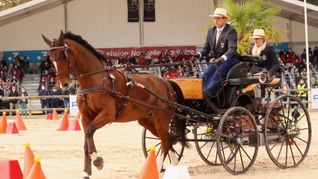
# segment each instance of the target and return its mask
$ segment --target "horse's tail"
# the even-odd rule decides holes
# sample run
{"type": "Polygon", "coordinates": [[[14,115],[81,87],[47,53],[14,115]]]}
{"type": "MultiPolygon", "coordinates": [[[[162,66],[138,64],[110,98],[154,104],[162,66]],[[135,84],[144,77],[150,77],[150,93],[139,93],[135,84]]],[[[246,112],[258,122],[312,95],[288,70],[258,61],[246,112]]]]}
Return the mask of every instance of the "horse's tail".
{"type": "MultiPolygon", "coordinates": [[[[186,121],[184,118],[176,117],[172,119],[171,122],[174,123],[175,131],[178,134],[170,136],[172,137],[170,141],[176,141],[176,140],[186,147],[189,147],[189,145],[187,141],[186,133],[187,133],[186,125],[186,121]]],[[[184,99],[183,94],[180,88],[175,82],[171,81],[169,81],[169,83],[173,90],[176,94],[176,99],[178,104],[180,104],[184,105],[185,103],[184,99]]],[[[174,111],[177,113],[185,116],[185,112],[183,111],[174,111]]]]}

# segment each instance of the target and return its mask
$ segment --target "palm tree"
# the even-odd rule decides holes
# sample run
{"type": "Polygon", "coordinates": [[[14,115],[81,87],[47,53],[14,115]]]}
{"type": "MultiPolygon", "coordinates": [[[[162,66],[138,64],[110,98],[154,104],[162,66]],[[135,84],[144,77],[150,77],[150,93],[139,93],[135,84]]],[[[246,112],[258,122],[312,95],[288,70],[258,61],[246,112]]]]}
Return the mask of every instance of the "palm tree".
{"type": "Polygon", "coordinates": [[[281,32],[273,27],[272,26],[273,21],[270,19],[274,16],[280,14],[280,8],[276,7],[269,7],[265,4],[267,0],[224,0],[223,4],[225,9],[227,9],[229,17],[229,22],[233,28],[235,28],[238,34],[238,53],[243,55],[244,54],[248,54],[249,50],[250,42],[250,37],[252,33],[255,28],[263,28],[267,35],[269,40],[278,44],[281,40],[281,32]]]}

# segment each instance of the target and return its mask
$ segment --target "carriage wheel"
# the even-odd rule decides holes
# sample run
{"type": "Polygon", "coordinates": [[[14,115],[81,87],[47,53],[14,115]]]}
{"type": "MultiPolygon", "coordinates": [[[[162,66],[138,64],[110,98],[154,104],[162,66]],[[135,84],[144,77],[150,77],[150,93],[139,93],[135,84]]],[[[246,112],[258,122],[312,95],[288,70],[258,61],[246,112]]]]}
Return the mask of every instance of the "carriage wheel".
{"type": "MultiPolygon", "coordinates": [[[[153,135],[150,131],[145,128],[144,129],[142,135],[142,147],[145,158],[147,158],[149,150],[149,149],[151,146],[155,146],[156,148],[156,157],[158,157],[161,151],[161,140],[157,137],[153,135]]],[[[183,145],[179,142],[177,142],[177,143],[173,145],[173,147],[177,155],[178,162],[179,161],[180,161],[183,155],[184,149],[185,146],[183,145]]],[[[170,154],[168,154],[164,161],[162,170],[160,171],[164,171],[167,165],[168,167],[172,162],[170,154]]]]}
{"type": "Polygon", "coordinates": [[[206,164],[211,165],[217,166],[221,164],[220,160],[217,154],[216,137],[216,135],[217,129],[214,129],[212,124],[206,124],[202,125],[198,124],[199,125],[194,127],[194,142],[198,153],[201,158],[206,164]]]}
{"type": "Polygon", "coordinates": [[[297,167],[304,159],[308,152],[310,146],[311,140],[311,134],[312,136],[310,117],[306,108],[299,98],[293,96],[287,95],[282,95],[274,100],[269,107],[266,112],[265,122],[264,127],[267,130],[264,130],[265,147],[270,158],[278,167],[282,168],[286,168],[297,167]]]}
{"type": "Polygon", "coordinates": [[[219,123],[218,127],[217,138],[216,136],[217,144],[217,151],[221,162],[225,169],[229,172],[234,175],[243,173],[247,171],[253,164],[255,162],[258,150],[259,138],[257,127],[254,119],[250,112],[246,109],[242,107],[232,107],[223,115],[219,123]]]}

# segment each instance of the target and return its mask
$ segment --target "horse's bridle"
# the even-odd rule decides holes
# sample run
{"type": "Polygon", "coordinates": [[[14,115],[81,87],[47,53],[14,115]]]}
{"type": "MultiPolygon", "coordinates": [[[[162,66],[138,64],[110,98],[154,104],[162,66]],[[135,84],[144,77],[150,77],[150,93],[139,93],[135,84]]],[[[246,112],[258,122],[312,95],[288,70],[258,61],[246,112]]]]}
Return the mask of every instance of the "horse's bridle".
{"type": "MultiPolygon", "coordinates": [[[[58,56],[60,57],[58,58],[63,58],[67,61],[69,69],[69,71],[65,73],[56,72],[56,77],[63,76],[68,76],[72,79],[76,78],[77,76],[68,58],[69,56],[68,52],[69,48],[67,44],[65,42],[64,45],[60,46],[52,47],[49,48],[48,52],[55,51],[59,51],[58,56]],[[60,54],[63,54],[63,57],[61,57],[62,55],[60,54]]],[[[49,55],[50,60],[54,61],[58,61],[57,60],[56,58],[49,55]]]]}
{"type": "MultiPolygon", "coordinates": [[[[68,76],[72,79],[76,79],[84,77],[90,76],[104,72],[106,72],[110,70],[114,69],[114,68],[105,64],[103,64],[104,68],[100,70],[97,71],[80,74],[78,74],[74,71],[73,67],[70,62],[68,58],[69,56],[68,52],[69,48],[69,47],[65,42],[64,45],[60,46],[52,47],[50,47],[48,51],[60,51],[59,54],[60,58],[62,53],[64,55],[64,59],[67,61],[69,69],[70,69],[69,72],[63,73],[56,72],[56,76],[68,76]]],[[[58,59],[53,58],[52,59],[50,55],[50,59],[53,61],[55,61],[58,59]]]]}

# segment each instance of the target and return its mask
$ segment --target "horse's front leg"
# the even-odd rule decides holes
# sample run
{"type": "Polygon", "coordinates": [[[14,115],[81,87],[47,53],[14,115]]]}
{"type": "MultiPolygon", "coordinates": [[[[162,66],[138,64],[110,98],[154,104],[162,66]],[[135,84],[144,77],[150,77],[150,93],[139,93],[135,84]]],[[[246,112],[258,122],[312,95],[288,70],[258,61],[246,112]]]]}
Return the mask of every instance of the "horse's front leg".
{"type": "Polygon", "coordinates": [[[90,124],[88,125],[87,130],[87,140],[88,150],[90,157],[93,162],[94,166],[99,170],[101,170],[102,169],[104,165],[103,158],[99,156],[98,155],[95,145],[93,136],[96,130],[102,127],[106,124],[112,121],[113,121],[110,117],[110,115],[106,112],[100,112],[90,124]]]}
{"type": "Polygon", "coordinates": [[[102,169],[104,164],[103,159],[102,157],[98,156],[96,148],[93,137],[95,132],[97,128],[92,124],[91,123],[88,127],[87,132],[87,140],[88,150],[90,158],[93,162],[94,166],[99,170],[101,170],[102,169]]]}

